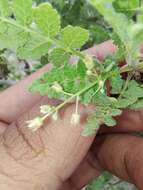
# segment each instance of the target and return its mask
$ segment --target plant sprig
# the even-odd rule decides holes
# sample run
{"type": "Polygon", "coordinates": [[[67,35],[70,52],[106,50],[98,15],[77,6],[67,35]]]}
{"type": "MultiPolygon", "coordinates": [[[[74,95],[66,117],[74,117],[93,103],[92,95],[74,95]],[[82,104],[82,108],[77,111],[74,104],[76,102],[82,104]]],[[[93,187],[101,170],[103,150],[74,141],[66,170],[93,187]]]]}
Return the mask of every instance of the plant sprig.
{"type": "Polygon", "coordinates": [[[104,123],[110,127],[117,125],[114,117],[121,114],[123,108],[140,109],[143,102],[143,86],[139,82],[135,81],[134,72],[141,72],[143,69],[143,64],[139,56],[139,51],[140,45],[143,40],[143,25],[138,21],[134,21],[121,13],[117,13],[113,4],[113,0],[90,0],[90,3],[103,15],[105,19],[110,25],[118,36],[120,43],[118,52],[120,52],[122,46],[124,50],[124,57],[127,63],[126,65],[120,68],[118,66],[118,55],[111,56],[107,56],[105,60],[101,62],[97,58],[86,55],[79,50],[88,42],[90,35],[88,31],[81,27],[68,25],[64,28],[61,27],[61,21],[58,12],[48,3],[43,3],[35,7],[32,6],[32,0],[27,0],[23,1],[15,0],[11,1],[7,0],[1,0],[0,5],[0,48],[13,49],[20,58],[29,59],[39,59],[43,56],[48,54],[49,62],[53,63],[53,68],[48,72],[44,74],[38,79],[34,81],[30,88],[30,91],[35,92],[39,92],[42,96],[46,95],[50,98],[56,98],[63,101],[62,103],[55,107],[48,105],[43,105],[39,108],[43,116],[39,116],[32,120],[27,122],[29,124],[26,126],[35,131],[42,126],[44,121],[47,117],[51,117],[55,120],[57,119],[59,110],[67,104],[71,102],[75,102],[75,113],[72,114],[71,119],[71,123],[76,125],[80,122],[79,107],[79,102],[87,106],[90,104],[95,104],[95,113],[88,119],[88,123],[83,132],[85,136],[95,133],[98,129],[101,123],[104,123]],[[130,80],[122,78],[121,74],[125,72],[126,73],[130,73],[130,80]],[[70,56],[76,56],[77,61],[73,64],[70,64],[70,56]],[[107,80],[109,83],[110,89],[107,88],[107,80]]]}

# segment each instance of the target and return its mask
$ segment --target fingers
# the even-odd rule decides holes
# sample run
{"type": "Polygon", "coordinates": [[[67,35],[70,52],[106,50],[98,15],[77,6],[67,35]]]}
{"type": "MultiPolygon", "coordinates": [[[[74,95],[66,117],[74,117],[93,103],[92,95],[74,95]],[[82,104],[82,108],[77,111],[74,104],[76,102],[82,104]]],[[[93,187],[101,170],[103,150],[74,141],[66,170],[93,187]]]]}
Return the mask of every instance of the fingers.
{"type": "Polygon", "coordinates": [[[37,94],[33,94],[28,91],[28,87],[31,85],[32,81],[41,76],[41,74],[49,70],[50,69],[50,65],[47,65],[35,73],[28,77],[22,81],[4,91],[0,93],[0,100],[1,98],[0,105],[0,120],[5,122],[10,123],[12,122],[22,114],[29,109],[37,102],[41,99],[41,96],[37,94]]]}
{"type": "Polygon", "coordinates": [[[143,131],[143,110],[138,111],[128,110],[130,109],[127,109],[123,110],[123,111],[122,115],[116,118],[117,122],[117,125],[115,127],[111,127],[111,128],[104,125],[101,128],[99,132],[100,133],[109,133],[126,132],[136,132],[143,131]]]}
{"type": "Polygon", "coordinates": [[[61,189],[62,190],[77,190],[81,189],[85,186],[90,182],[101,174],[102,170],[100,167],[98,162],[95,158],[94,156],[94,159],[91,153],[89,152],[82,162],[80,164],[76,170],[73,174],[66,182],[61,189]]]}
{"type": "Polygon", "coordinates": [[[94,153],[102,167],[107,170],[111,172],[117,176],[125,180],[129,181],[133,183],[137,186],[139,190],[143,190],[143,182],[142,178],[143,174],[143,139],[138,137],[123,134],[120,134],[116,135],[107,135],[99,136],[95,142],[93,147],[92,148],[93,153],[94,153]]]}
{"type": "MultiPolygon", "coordinates": [[[[62,182],[66,180],[70,177],[77,167],[81,162],[87,153],[94,139],[94,136],[86,137],[81,136],[82,131],[86,121],[87,116],[92,113],[92,109],[86,109],[82,106],[80,106],[79,112],[81,116],[81,120],[79,124],[75,126],[71,124],[71,116],[75,111],[75,106],[71,105],[65,108],[60,112],[58,121],[54,121],[50,118],[46,121],[41,129],[34,133],[26,128],[26,121],[32,119],[40,114],[39,111],[39,105],[42,104],[48,103],[50,101],[45,98],[35,106],[27,113],[20,118],[17,122],[12,124],[10,128],[9,126],[4,133],[3,138],[4,140],[3,145],[8,153],[12,159],[17,161],[21,165],[25,167],[24,172],[27,168],[30,172],[32,167],[32,173],[31,175],[40,181],[44,184],[46,184],[46,178],[42,176],[49,173],[59,177],[62,182]]],[[[25,176],[25,173],[19,171],[20,175],[20,178],[26,180],[27,176],[29,179],[29,175],[25,176]]],[[[4,167],[5,171],[9,166],[8,162],[4,167]]],[[[14,171],[13,176],[16,176],[16,171],[14,171]]],[[[1,154],[4,152],[0,150],[1,154]]]]}

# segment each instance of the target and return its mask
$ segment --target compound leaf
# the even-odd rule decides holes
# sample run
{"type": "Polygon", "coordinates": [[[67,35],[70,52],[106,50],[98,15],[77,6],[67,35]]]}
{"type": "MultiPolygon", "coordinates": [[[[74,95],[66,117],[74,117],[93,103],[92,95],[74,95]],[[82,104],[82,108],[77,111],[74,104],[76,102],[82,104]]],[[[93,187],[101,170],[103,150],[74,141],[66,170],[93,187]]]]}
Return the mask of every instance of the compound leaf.
{"type": "Polygon", "coordinates": [[[61,45],[66,48],[71,49],[78,49],[80,48],[88,41],[89,37],[89,32],[86,30],[80,27],[74,27],[69,25],[69,26],[66,27],[62,30],[60,40],[60,45],[61,45]]]}

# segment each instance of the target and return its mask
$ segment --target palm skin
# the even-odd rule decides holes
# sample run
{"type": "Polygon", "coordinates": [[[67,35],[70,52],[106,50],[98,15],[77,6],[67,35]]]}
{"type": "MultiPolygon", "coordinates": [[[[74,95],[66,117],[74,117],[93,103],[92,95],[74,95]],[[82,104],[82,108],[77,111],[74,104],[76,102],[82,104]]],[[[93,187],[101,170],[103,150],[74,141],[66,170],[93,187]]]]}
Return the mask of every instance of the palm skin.
{"type": "MultiPolygon", "coordinates": [[[[109,171],[125,180],[132,182],[141,190],[143,189],[142,174],[143,176],[143,142],[142,138],[134,136],[130,133],[143,130],[142,121],[142,117],[143,111],[137,112],[126,110],[123,113],[118,119],[118,123],[117,127],[110,129],[102,126],[98,134],[87,137],[80,136],[86,122],[86,118],[92,113],[92,106],[85,110],[83,105],[80,106],[80,112],[82,117],[79,125],[75,127],[70,122],[70,118],[71,114],[74,110],[74,105],[69,105],[60,111],[60,117],[56,122],[49,119],[47,119],[42,128],[36,132],[33,133],[25,127],[25,121],[32,119],[39,114],[39,106],[43,104],[54,104],[58,103],[45,97],[41,98],[38,94],[32,94],[27,91],[27,86],[36,78],[49,69],[49,66],[46,66],[40,70],[21,82],[1,93],[0,112],[0,117],[1,121],[0,126],[1,135],[0,154],[1,154],[0,171],[1,182],[0,187],[1,190],[13,190],[17,189],[22,190],[36,190],[40,189],[61,190],[79,190],[94,178],[101,174],[105,170],[109,171]]],[[[109,41],[86,51],[91,55],[95,54],[102,60],[106,54],[113,53],[117,50],[110,40],[109,41]]]]}

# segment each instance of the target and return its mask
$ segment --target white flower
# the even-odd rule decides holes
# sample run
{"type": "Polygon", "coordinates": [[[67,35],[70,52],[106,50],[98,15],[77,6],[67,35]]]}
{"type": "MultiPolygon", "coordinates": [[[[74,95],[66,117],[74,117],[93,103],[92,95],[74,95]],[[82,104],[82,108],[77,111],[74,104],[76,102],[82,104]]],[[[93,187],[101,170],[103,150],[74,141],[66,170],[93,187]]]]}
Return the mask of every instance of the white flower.
{"type": "Polygon", "coordinates": [[[54,92],[62,92],[63,90],[62,86],[57,82],[54,82],[54,83],[51,88],[54,90],[56,91],[54,92]]]}
{"type": "Polygon", "coordinates": [[[42,105],[40,108],[40,112],[43,114],[47,114],[51,112],[52,108],[50,105],[42,105]]]}
{"type": "Polygon", "coordinates": [[[25,122],[29,125],[26,126],[33,131],[35,132],[36,130],[40,128],[43,124],[43,119],[41,117],[37,117],[32,120],[25,122]]]}
{"type": "Polygon", "coordinates": [[[71,120],[71,124],[75,125],[79,124],[80,120],[80,115],[76,113],[75,113],[73,114],[72,115],[71,120]]]}

